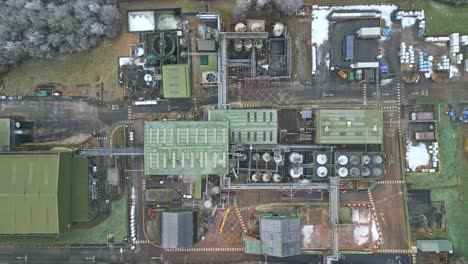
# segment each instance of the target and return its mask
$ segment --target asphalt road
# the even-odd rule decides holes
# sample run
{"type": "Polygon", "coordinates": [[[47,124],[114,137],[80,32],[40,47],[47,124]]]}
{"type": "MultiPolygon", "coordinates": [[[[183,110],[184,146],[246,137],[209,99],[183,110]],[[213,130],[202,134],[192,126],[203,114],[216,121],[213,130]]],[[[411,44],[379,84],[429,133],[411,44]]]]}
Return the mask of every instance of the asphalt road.
{"type": "Polygon", "coordinates": [[[51,248],[43,249],[0,249],[0,263],[17,264],[22,263],[53,264],[60,264],[67,263],[71,264],[88,263],[95,263],[136,263],[135,253],[128,249],[122,249],[122,253],[120,247],[114,248],[84,249],[62,249],[64,248],[56,249],[51,248]]]}

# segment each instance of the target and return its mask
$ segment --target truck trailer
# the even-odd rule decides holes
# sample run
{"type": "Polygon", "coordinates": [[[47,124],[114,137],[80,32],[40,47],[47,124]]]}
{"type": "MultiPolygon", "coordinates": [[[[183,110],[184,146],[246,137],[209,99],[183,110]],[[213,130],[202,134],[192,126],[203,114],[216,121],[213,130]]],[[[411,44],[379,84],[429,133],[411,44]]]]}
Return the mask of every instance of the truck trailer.
{"type": "Polygon", "coordinates": [[[435,133],[433,132],[415,132],[415,139],[418,140],[434,140],[435,138],[435,133]]]}
{"type": "Polygon", "coordinates": [[[413,121],[430,121],[434,120],[434,113],[432,112],[413,112],[412,114],[411,112],[410,119],[413,121]]]}
{"type": "Polygon", "coordinates": [[[363,39],[376,39],[381,37],[381,31],[380,27],[363,27],[356,31],[356,38],[363,39]]]}
{"type": "Polygon", "coordinates": [[[353,60],[354,56],[354,36],[345,36],[343,43],[343,58],[346,62],[347,61],[353,60]]]}

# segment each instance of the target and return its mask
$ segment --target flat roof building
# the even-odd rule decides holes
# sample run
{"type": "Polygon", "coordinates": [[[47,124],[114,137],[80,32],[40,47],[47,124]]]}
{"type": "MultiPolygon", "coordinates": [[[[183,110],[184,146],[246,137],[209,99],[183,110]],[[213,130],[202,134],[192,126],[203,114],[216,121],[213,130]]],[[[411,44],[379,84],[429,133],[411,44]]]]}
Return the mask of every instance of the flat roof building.
{"type": "Polygon", "coordinates": [[[228,146],[229,142],[228,133],[228,121],[155,121],[151,122],[145,122],[145,139],[144,143],[145,175],[193,175],[226,174],[228,171],[228,146]]]}
{"type": "Polygon", "coordinates": [[[262,246],[262,253],[268,255],[278,257],[287,257],[301,254],[301,230],[299,217],[286,215],[261,214],[260,219],[260,235],[262,246]]]}
{"type": "Polygon", "coordinates": [[[383,144],[383,111],[379,109],[322,109],[316,111],[316,142],[319,144],[383,144]]]}
{"type": "Polygon", "coordinates": [[[189,65],[185,64],[173,64],[169,65],[163,65],[162,70],[163,92],[164,98],[171,99],[185,99],[191,97],[191,88],[190,69],[189,65]]]}
{"type": "Polygon", "coordinates": [[[163,212],[162,217],[162,248],[187,248],[193,246],[193,236],[194,232],[193,227],[193,212],[189,211],[184,212],[163,212]]]}
{"type": "Polygon", "coordinates": [[[229,121],[229,140],[230,144],[278,144],[278,123],[277,110],[269,109],[234,109],[232,110],[210,110],[208,114],[208,119],[211,121],[229,121]]]}
{"type": "Polygon", "coordinates": [[[432,252],[439,253],[444,252],[453,253],[453,247],[452,242],[451,242],[447,240],[417,240],[417,247],[419,251],[424,252],[432,252]]]}
{"type": "Polygon", "coordinates": [[[73,157],[71,152],[53,153],[47,152],[0,153],[0,167],[3,171],[0,175],[0,200],[2,215],[0,219],[0,234],[23,235],[37,234],[48,235],[57,235],[70,228],[73,222],[88,221],[88,195],[89,191],[88,180],[88,162],[86,158],[73,157]]]}

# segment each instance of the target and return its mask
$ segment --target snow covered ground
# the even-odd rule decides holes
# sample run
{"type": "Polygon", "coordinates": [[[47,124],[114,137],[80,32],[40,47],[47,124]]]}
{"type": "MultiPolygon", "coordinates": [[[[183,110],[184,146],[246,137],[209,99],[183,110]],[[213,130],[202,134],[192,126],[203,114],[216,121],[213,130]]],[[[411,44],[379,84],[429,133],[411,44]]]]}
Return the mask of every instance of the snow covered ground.
{"type": "Polygon", "coordinates": [[[391,15],[398,7],[395,5],[355,5],[351,6],[331,6],[333,7],[320,6],[319,9],[314,9],[312,13],[312,31],[311,35],[312,43],[317,45],[319,47],[326,41],[328,40],[329,32],[329,22],[327,16],[334,11],[347,10],[357,10],[368,11],[375,10],[381,12],[381,17],[385,22],[386,26],[391,27],[392,23],[391,19],[391,15]]]}
{"type": "Polygon", "coordinates": [[[312,225],[304,225],[302,229],[303,245],[307,245],[311,243],[312,241],[312,237],[314,230],[314,226],[312,225]]]}
{"type": "Polygon", "coordinates": [[[405,28],[414,26],[416,22],[416,18],[412,17],[403,17],[402,20],[402,27],[405,28]]]}
{"type": "Polygon", "coordinates": [[[410,170],[414,170],[420,166],[425,166],[429,164],[430,158],[428,151],[425,144],[421,143],[417,146],[413,146],[410,142],[407,146],[407,152],[406,154],[410,170]]]}
{"type": "Polygon", "coordinates": [[[354,229],[354,233],[355,243],[358,245],[362,245],[368,242],[369,242],[369,226],[365,225],[360,225],[354,229]]]}
{"type": "Polygon", "coordinates": [[[352,221],[353,223],[362,224],[368,224],[370,221],[370,212],[368,208],[354,207],[350,209],[352,209],[352,221]]]}

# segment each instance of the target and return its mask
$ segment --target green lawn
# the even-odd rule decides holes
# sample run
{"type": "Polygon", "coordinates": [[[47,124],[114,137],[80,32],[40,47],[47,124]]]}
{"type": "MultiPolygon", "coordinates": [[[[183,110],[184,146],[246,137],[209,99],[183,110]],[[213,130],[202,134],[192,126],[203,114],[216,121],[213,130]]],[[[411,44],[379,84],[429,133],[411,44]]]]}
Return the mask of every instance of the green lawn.
{"type": "Polygon", "coordinates": [[[127,198],[125,196],[112,204],[112,213],[106,220],[94,227],[85,229],[84,228],[76,229],[72,229],[71,231],[64,233],[57,237],[33,236],[20,236],[16,237],[8,236],[0,236],[0,243],[26,243],[59,244],[93,244],[98,243],[102,244],[107,243],[107,234],[114,234],[115,240],[116,243],[120,243],[126,234],[127,229],[126,225],[127,213],[127,198]]]}
{"type": "Polygon", "coordinates": [[[448,228],[448,239],[454,243],[455,255],[462,257],[468,257],[468,228],[466,228],[466,219],[468,219],[468,203],[464,203],[465,198],[468,193],[468,178],[466,174],[468,167],[467,163],[463,155],[463,138],[462,129],[458,126],[452,126],[447,116],[443,112],[445,107],[441,107],[441,119],[439,125],[439,142],[440,150],[441,172],[438,174],[406,174],[406,182],[413,184],[413,188],[422,189],[430,188],[440,186],[457,185],[457,176],[460,176],[463,185],[464,201],[459,200],[458,190],[456,188],[448,189],[440,189],[432,190],[432,200],[437,201],[445,201],[447,212],[446,216],[448,228]]]}

